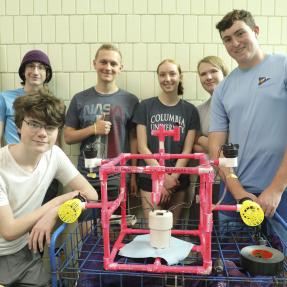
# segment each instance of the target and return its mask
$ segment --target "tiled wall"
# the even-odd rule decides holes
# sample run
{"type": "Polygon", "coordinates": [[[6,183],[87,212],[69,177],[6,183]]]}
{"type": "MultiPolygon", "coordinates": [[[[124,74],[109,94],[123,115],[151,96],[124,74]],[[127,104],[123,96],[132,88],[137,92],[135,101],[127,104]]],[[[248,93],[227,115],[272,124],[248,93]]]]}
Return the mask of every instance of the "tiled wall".
{"type": "MultiPolygon", "coordinates": [[[[104,42],[112,42],[118,45],[123,54],[124,70],[119,79],[120,86],[133,92],[141,99],[153,96],[158,92],[157,80],[154,72],[159,62],[165,58],[173,58],[181,64],[184,74],[185,99],[197,104],[209,97],[202,89],[196,74],[197,61],[204,56],[214,54],[223,57],[230,68],[236,65],[225,52],[215,25],[224,14],[233,9],[246,9],[252,12],[261,29],[259,39],[265,50],[269,52],[281,52],[286,53],[287,41],[287,0],[104,0],[0,0],[0,90],[12,89],[21,85],[17,72],[22,57],[26,51],[34,48],[41,49],[47,52],[51,60],[54,72],[50,86],[56,95],[68,103],[73,95],[77,92],[95,84],[96,76],[91,64],[97,48],[104,42]]],[[[78,153],[78,145],[69,146],[64,144],[61,146],[75,163],[78,153]]]]}
{"type": "MultiPolygon", "coordinates": [[[[119,86],[133,92],[141,99],[156,95],[158,91],[157,79],[154,72],[159,62],[165,58],[173,58],[181,64],[184,74],[185,99],[197,104],[201,102],[208,97],[201,87],[196,72],[196,67],[198,60],[207,55],[215,54],[223,57],[230,68],[236,65],[226,53],[215,26],[224,14],[235,8],[248,10],[252,12],[261,29],[259,39],[265,50],[269,52],[281,52],[286,53],[287,35],[287,0],[104,0],[0,0],[0,89],[4,90],[18,87],[20,82],[17,72],[21,58],[26,51],[33,48],[42,49],[48,53],[52,63],[54,74],[50,86],[56,95],[68,103],[72,96],[77,92],[95,84],[96,75],[91,64],[97,48],[104,42],[112,42],[118,45],[123,54],[124,71],[119,78],[119,86]]],[[[64,146],[65,151],[73,157],[78,152],[76,147],[64,146]]]]}

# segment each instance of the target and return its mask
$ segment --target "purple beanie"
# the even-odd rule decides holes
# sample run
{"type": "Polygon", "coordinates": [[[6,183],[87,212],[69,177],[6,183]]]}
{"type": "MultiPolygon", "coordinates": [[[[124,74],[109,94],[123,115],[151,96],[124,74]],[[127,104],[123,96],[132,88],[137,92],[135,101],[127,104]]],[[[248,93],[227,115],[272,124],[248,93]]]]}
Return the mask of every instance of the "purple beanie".
{"type": "Polygon", "coordinates": [[[28,63],[35,62],[39,62],[45,65],[46,67],[46,76],[45,83],[47,83],[51,80],[52,76],[52,69],[50,63],[50,61],[48,57],[45,53],[40,50],[31,50],[25,54],[23,58],[20,66],[18,72],[19,75],[22,80],[25,81],[25,77],[24,72],[25,74],[25,68],[28,63]]]}

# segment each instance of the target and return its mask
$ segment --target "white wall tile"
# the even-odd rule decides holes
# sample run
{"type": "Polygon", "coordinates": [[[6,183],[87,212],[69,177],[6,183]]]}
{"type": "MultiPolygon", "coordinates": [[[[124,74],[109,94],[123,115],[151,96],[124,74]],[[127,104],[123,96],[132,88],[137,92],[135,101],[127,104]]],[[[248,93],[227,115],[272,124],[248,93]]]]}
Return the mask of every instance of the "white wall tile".
{"type": "Polygon", "coordinates": [[[76,0],[62,0],[62,14],[75,14],[76,12],[76,0]]]}
{"type": "Polygon", "coordinates": [[[133,63],[133,70],[136,71],[146,71],[147,67],[147,46],[148,45],[139,43],[140,44],[134,44],[133,63]]]}
{"type": "Polygon", "coordinates": [[[91,0],[90,3],[90,13],[93,14],[104,14],[105,12],[105,0],[91,0]]]}
{"type": "Polygon", "coordinates": [[[218,53],[217,49],[218,45],[216,44],[204,44],[203,49],[204,53],[203,51],[204,55],[217,55],[218,53]]]}
{"type": "Polygon", "coordinates": [[[197,17],[198,16],[186,15],[184,17],[184,22],[183,26],[184,32],[184,42],[192,43],[196,43],[198,38],[198,33],[197,35],[198,30],[197,17]]]}
{"type": "Polygon", "coordinates": [[[34,0],[34,15],[46,15],[48,11],[48,0],[34,0]]]}
{"type": "Polygon", "coordinates": [[[7,72],[7,49],[6,45],[0,45],[0,60],[1,58],[0,65],[0,73],[7,72]]]}
{"type": "Polygon", "coordinates": [[[188,101],[198,98],[196,96],[196,74],[191,72],[186,72],[188,73],[183,73],[183,81],[184,93],[183,98],[188,101]]]}
{"type": "Polygon", "coordinates": [[[49,56],[52,67],[54,73],[56,72],[60,72],[63,70],[63,66],[62,61],[63,63],[62,56],[62,45],[60,44],[50,44],[48,47],[48,56],[49,56]]]}
{"type": "Polygon", "coordinates": [[[134,9],[134,14],[147,14],[148,6],[148,1],[146,0],[135,0],[133,1],[134,9]]]}
{"type": "Polygon", "coordinates": [[[69,100],[69,90],[70,84],[69,77],[69,73],[57,73],[55,78],[56,82],[56,91],[55,96],[63,100],[69,100]]]}
{"type": "Polygon", "coordinates": [[[84,16],[84,41],[87,42],[94,43],[92,42],[97,42],[98,38],[98,20],[96,15],[88,15],[84,16]]]}
{"type": "Polygon", "coordinates": [[[116,16],[112,17],[112,42],[126,42],[126,16],[124,15],[114,15],[116,16]]]}
{"type": "Polygon", "coordinates": [[[75,71],[90,71],[91,69],[90,61],[91,63],[90,54],[90,46],[87,44],[77,44],[76,47],[77,65],[77,70],[75,71]]]}
{"type": "Polygon", "coordinates": [[[96,85],[97,75],[95,71],[91,72],[87,72],[83,73],[84,83],[84,89],[87,89],[91,87],[96,85]]]}
{"type": "Polygon", "coordinates": [[[14,73],[5,73],[1,74],[1,83],[2,85],[1,90],[5,91],[8,90],[15,89],[15,77],[14,73]]]}
{"type": "Polygon", "coordinates": [[[261,11],[261,15],[266,15],[273,16],[274,14],[275,9],[274,0],[261,0],[262,2],[261,11]]]}
{"type": "Polygon", "coordinates": [[[142,72],[141,74],[140,83],[140,87],[141,91],[140,94],[140,98],[143,99],[149,98],[155,96],[155,83],[154,85],[155,77],[155,72],[142,72]]]}
{"type": "Polygon", "coordinates": [[[253,16],[258,15],[262,14],[261,13],[261,6],[262,0],[248,0],[247,3],[247,10],[251,12],[253,16]]]}
{"type": "Polygon", "coordinates": [[[268,43],[271,44],[280,44],[281,42],[281,17],[269,17],[268,20],[268,43]],[[276,33],[273,32],[276,31],[276,33]]]}
{"type": "MultiPolygon", "coordinates": [[[[223,16],[224,15],[229,12],[232,11],[233,7],[232,6],[232,1],[228,0],[219,0],[219,14],[223,16]]],[[[250,0],[252,1],[254,0],[250,0]]]]}
{"type": "Polygon", "coordinates": [[[191,10],[191,14],[200,15],[204,14],[204,1],[192,0],[190,0],[191,10]]]}
{"type": "Polygon", "coordinates": [[[20,14],[23,15],[33,15],[34,11],[33,0],[22,0],[18,3],[20,3],[20,14]]]}
{"type": "Polygon", "coordinates": [[[161,51],[161,45],[159,44],[151,44],[146,48],[148,49],[147,54],[147,70],[150,71],[155,71],[158,65],[161,61],[162,60],[161,51]]]}
{"type": "Polygon", "coordinates": [[[0,15],[5,15],[6,13],[6,5],[5,0],[0,0],[0,15]]]}
{"type": "Polygon", "coordinates": [[[268,41],[268,17],[265,16],[261,17],[257,16],[255,20],[257,25],[259,26],[259,34],[258,38],[260,43],[263,44],[267,43],[268,41]]]}
{"type": "Polygon", "coordinates": [[[111,42],[111,16],[105,15],[99,15],[98,18],[98,41],[101,42],[111,42]]]}
{"type": "Polygon", "coordinates": [[[119,4],[119,13],[122,14],[132,14],[133,12],[133,6],[134,0],[118,0],[119,4]]]}
{"type": "Polygon", "coordinates": [[[28,30],[28,42],[31,43],[40,43],[42,40],[42,25],[41,16],[29,16],[27,26],[28,24],[27,32],[28,30]]]}
{"type": "Polygon", "coordinates": [[[0,43],[3,44],[8,44],[13,43],[14,39],[14,24],[13,17],[7,16],[1,16],[0,19],[0,43]]]}
{"type": "Polygon", "coordinates": [[[211,54],[216,54],[221,57],[231,69],[238,65],[229,55],[224,47],[215,25],[225,14],[233,9],[248,9],[254,14],[255,20],[260,27],[259,41],[263,49],[269,52],[277,52],[286,53],[287,41],[287,1],[281,0],[140,0],[0,0],[0,88],[14,88],[20,81],[17,72],[21,58],[26,51],[36,48],[47,52],[51,60],[54,72],[53,79],[49,86],[56,93],[62,92],[61,96],[68,102],[74,93],[94,85],[96,81],[96,74],[92,65],[92,61],[98,48],[102,43],[109,42],[115,43],[122,50],[124,69],[117,81],[123,88],[130,89],[141,98],[148,98],[150,94],[157,95],[160,90],[155,72],[159,62],[165,58],[172,58],[181,64],[184,74],[185,98],[192,102],[200,103],[209,95],[202,89],[198,80],[196,70],[197,62],[204,56],[211,54]],[[147,87],[146,82],[152,83],[147,87]]]}
{"type": "Polygon", "coordinates": [[[61,1],[57,0],[49,0],[48,2],[47,0],[48,6],[48,14],[53,15],[60,15],[62,12],[61,1]]]}
{"type": "Polygon", "coordinates": [[[173,16],[170,16],[170,42],[180,43],[183,42],[183,35],[184,31],[183,20],[183,16],[181,15],[177,15],[173,16]]]}
{"type": "Polygon", "coordinates": [[[199,16],[198,19],[198,30],[199,28],[198,35],[198,41],[201,43],[208,43],[212,41],[212,36],[214,27],[212,25],[212,17],[208,16],[199,16]]]}
{"type": "Polygon", "coordinates": [[[19,15],[20,13],[20,4],[19,0],[8,0],[10,1],[6,1],[6,15],[19,15]]]}
{"type": "Polygon", "coordinates": [[[83,77],[83,73],[76,73],[72,72],[74,73],[69,73],[70,80],[70,86],[69,97],[70,101],[74,95],[79,92],[85,89],[84,88],[83,82],[84,84],[83,77]]]}
{"type": "Polygon", "coordinates": [[[14,19],[14,43],[26,43],[27,41],[27,16],[15,16],[14,19]]]}
{"type": "Polygon", "coordinates": [[[197,70],[197,64],[199,60],[203,58],[204,54],[204,46],[201,44],[193,44],[191,45],[190,46],[190,70],[196,72],[197,70]]]}
{"type": "Polygon", "coordinates": [[[216,29],[216,25],[221,21],[222,17],[223,16],[213,16],[212,19],[211,31],[212,33],[212,41],[210,42],[217,43],[222,43],[222,39],[221,38],[218,30],[216,29]]]}
{"type": "Polygon", "coordinates": [[[122,56],[122,60],[123,68],[124,71],[129,71],[133,70],[133,45],[131,44],[125,43],[127,44],[122,43],[124,44],[119,44],[119,48],[121,52],[122,56]]]}
{"type": "Polygon", "coordinates": [[[76,46],[72,44],[67,44],[62,46],[62,57],[63,71],[66,72],[72,72],[76,71],[77,65],[76,50],[76,46]]]}
{"type": "Polygon", "coordinates": [[[246,11],[247,7],[247,0],[234,0],[232,1],[233,3],[233,9],[245,9],[246,11]]]}
{"type": "Polygon", "coordinates": [[[166,58],[175,59],[176,53],[175,48],[175,44],[162,44],[161,47],[161,60],[166,59],[166,58]]]}
{"type": "Polygon", "coordinates": [[[141,40],[144,42],[154,42],[155,40],[155,29],[156,31],[155,22],[155,16],[153,15],[144,15],[142,16],[141,17],[141,40]]]}
{"type": "Polygon", "coordinates": [[[276,0],[275,3],[275,15],[278,16],[287,16],[287,2],[284,0],[276,0]]]}
{"type": "Polygon", "coordinates": [[[140,40],[140,16],[138,15],[127,15],[127,22],[126,29],[127,27],[127,32],[126,39],[127,37],[127,42],[139,42],[140,40]]]}
{"type": "Polygon", "coordinates": [[[76,0],[76,13],[79,14],[89,14],[90,12],[90,1],[88,0],[76,0]]]}
{"type": "Polygon", "coordinates": [[[177,1],[175,0],[166,0],[162,1],[162,13],[165,14],[176,14],[177,8],[177,1]]]}
{"type": "Polygon", "coordinates": [[[286,45],[277,45],[273,46],[273,49],[274,53],[285,54],[287,54],[287,49],[286,45]]]}
{"type": "Polygon", "coordinates": [[[156,41],[159,42],[169,42],[169,16],[163,15],[157,15],[156,18],[156,41]]]}
{"type": "Polygon", "coordinates": [[[190,14],[190,0],[177,0],[177,14],[190,14]]]}
{"type": "Polygon", "coordinates": [[[55,41],[56,35],[55,30],[56,26],[55,21],[55,16],[43,16],[42,19],[42,41],[45,43],[54,43],[55,41]]]}
{"type": "Polygon", "coordinates": [[[189,63],[190,63],[189,58],[190,55],[189,50],[189,44],[176,44],[175,47],[175,59],[178,64],[180,64],[181,68],[184,73],[184,71],[188,71],[190,70],[189,63]]]}
{"type": "Polygon", "coordinates": [[[69,16],[57,16],[56,19],[56,42],[61,43],[67,43],[70,41],[69,20],[69,16]]]}
{"type": "Polygon", "coordinates": [[[287,43],[287,19],[286,17],[282,17],[282,23],[281,38],[281,43],[286,45],[287,43]]]}
{"type": "Polygon", "coordinates": [[[219,4],[218,0],[207,0],[203,1],[205,2],[205,14],[208,15],[217,15],[219,12],[219,4]]]}
{"type": "Polygon", "coordinates": [[[126,73],[127,79],[127,87],[126,89],[130,92],[140,97],[140,85],[141,73],[139,72],[128,72],[126,73]]]}
{"type": "Polygon", "coordinates": [[[127,90],[126,77],[126,72],[122,71],[117,78],[116,83],[117,81],[117,86],[122,89],[127,90]]]}
{"type": "Polygon", "coordinates": [[[84,16],[80,15],[71,15],[69,18],[69,31],[70,41],[73,43],[82,43],[84,40],[84,16]]]}
{"type": "Polygon", "coordinates": [[[162,1],[160,0],[148,0],[148,14],[160,14],[161,12],[162,7],[161,6],[162,1]]]}
{"type": "Polygon", "coordinates": [[[118,12],[118,0],[105,0],[105,13],[117,14],[118,12]]]}
{"type": "Polygon", "coordinates": [[[19,45],[9,45],[8,49],[7,50],[7,72],[18,72],[19,64],[21,62],[20,55],[20,49],[19,45]]]}

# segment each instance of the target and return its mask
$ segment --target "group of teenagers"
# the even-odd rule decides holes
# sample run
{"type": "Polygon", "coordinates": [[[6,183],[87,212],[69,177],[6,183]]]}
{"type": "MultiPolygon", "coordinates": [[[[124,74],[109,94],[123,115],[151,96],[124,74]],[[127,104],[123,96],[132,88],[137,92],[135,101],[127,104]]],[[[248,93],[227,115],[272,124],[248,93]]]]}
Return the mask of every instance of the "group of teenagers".
{"type": "MultiPolygon", "coordinates": [[[[140,101],[135,95],[118,87],[116,80],[123,68],[121,52],[113,44],[103,44],[97,51],[92,64],[98,75],[96,85],[75,95],[72,99],[67,111],[63,102],[51,94],[46,85],[52,78],[52,68],[48,56],[40,50],[31,50],[24,55],[18,72],[24,87],[0,93],[0,137],[6,144],[0,150],[0,284],[7,286],[49,286],[50,276],[43,266],[39,251],[43,251],[45,241],[49,246],[51,233],[56,222],[58,206],[79,194],[89,201],[97,201],[100,197],[100,181],[97,167],[92,178],[85,166],[84,152],[86,147],[94,143],[104,145],[104,158],[113,158],[123,152],[149,154],[158,153],[158,139],[150,134],[162,124],[169,130],[178,124],[180,128],[180,141],[175,143],[169,136],[165,140],[166,153],[189,154],[195,152],[205,152],[211,159],[220,157],[221,146],[227,142],[239,144],[238,166],[234,169],[221,167],[219,172],[223,186],[227,188],[224,203],[233,204],[244,198],[249,198],[260,204],[266,216],[287,242],[287,232],[271,218],[276,211],[287,221],[286,202],[287,172],[287,132],[284,132],[287,119],[287,55],[268,54],[263,51],[258,42],[259,28],[250,12],[243,10],[233,10],[225,15],[216,26],[228,54],[239,64],[230,74],[222,60],[216,56],[208,56],[199,61],[197,71],[202,87],[211,95],[208,100],[197,107],[183,99],[183,77],[180,65],[171,59],[165,59],[158,65],[156,70],[160,91],[159,95],[140,101]],[[81,143],[77,169],[56,143],[59,131],[63,128],[64,141],[68,144],[81,143]],[[55,197],[48,195],[54,178],[64,186],[68,186],[72,191],[55,197]]],[[[173,173],[165,175],[159,208],[167,209],[176,206],[173,210],[175,221],[181,217],[181,207],[190,185],[190,175],[173,173]]],[[[129,184],[130,194],[136,195],[139,189],[144,215],[147,219],[151,206],[152,181],[149,174],[131,174],[129,184]]],[[[115,174],[108,178],[108,195],[110,200],[116,199],[119,187],[119,175],[115,174]]],[[[184,167],[189,165],[188,159],[166,160],[166,166],[184,167]]],[[[154,159],[134,161],[130,164],[156,166],[160,164],[154,159]]],[[[230,219],[235,213],[222,212],[219,219],[230,219]]]]}

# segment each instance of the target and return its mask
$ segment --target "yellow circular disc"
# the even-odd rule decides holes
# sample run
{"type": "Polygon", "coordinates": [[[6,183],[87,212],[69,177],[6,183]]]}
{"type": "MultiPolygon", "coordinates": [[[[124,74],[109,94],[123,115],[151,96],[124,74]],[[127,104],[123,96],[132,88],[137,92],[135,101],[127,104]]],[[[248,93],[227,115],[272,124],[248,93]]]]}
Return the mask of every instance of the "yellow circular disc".
{"type": "Polygon", "coordinates": [[[264,218],[264,213],[260,205],[253,201],[249,200],[245,200],[242,205],[240,209],[240,214],[243,221],[246,225],[251,226],[255,226],[259,225],[263,222],[264,218]]]}
{"type": "Polygon", "coordinates": [[[81,214],[82,210],[81,204],[81,200],[76,198],[67,201],[60,206],[58,210],[58,215],[61,220],[66,223],[73,223],[78,219],[81,214]]]}

